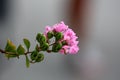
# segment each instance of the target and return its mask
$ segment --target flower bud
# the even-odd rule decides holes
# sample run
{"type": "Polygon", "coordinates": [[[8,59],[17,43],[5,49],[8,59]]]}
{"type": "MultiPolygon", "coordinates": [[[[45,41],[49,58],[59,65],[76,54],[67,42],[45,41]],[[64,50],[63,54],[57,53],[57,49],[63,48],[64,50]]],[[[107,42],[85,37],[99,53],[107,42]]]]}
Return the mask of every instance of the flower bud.
{"type": "Polygon", "coordinates": [[[40,44],[44,44],[42,43],[46,42],[46,38],[45,35],[38,33],[36,37],[36,39],[40,44]]]}
{"type": "Polygon", "coordinates": [[[37,51],[33,51],[30,56],[31,60],[35,60],[38,54],[38,52],[37,51]]]}
{"type": "Polygon", "coordinates": [[[44,54],[40,53],[40,55],[39,53],[36,59],[35,62],[40,62],[44,60],[44,54]]]}
{"type": "Polygon", "coordinates": [[[53,32],[51,32],[51,31],[47,33],[48,40],[49,38],[50,40],[53,36],[54,35],[53,32]]]}
{"type": "Polygon", "coordinates": [[[57,32],[55,35],[56,41],[57,41],[63,38],[63,34],[61,32],[57,32]]]}
{"type": "Polygon", "coordinates": [[[40,47],[41,50],[44,51],[48,50],[49,46],[49,44],[44,42],[40,47]]]}
{"type": "Polygon", "coordinates": [[[62,45],[59,41],[58,43],[54,44],[52,48],[53,53],[54,52],[58,52],[62,47],[62,45]]]}
{"type": "Polygon", "coordinates": [[[36,37],[36,39],[39,43],[40,41],[40,39],[42,34],[40,33],[38,33],[36,37]]]}

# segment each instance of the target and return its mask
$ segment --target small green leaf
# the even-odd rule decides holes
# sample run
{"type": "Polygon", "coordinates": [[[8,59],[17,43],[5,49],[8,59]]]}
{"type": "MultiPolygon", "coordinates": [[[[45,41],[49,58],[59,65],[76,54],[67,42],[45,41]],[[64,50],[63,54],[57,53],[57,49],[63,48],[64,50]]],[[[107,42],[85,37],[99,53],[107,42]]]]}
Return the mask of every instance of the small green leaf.
{"type": "Polygon", "coordinates": [[[27,49],[28,51],[30,47],[30,45],[31,45],[29,40],[27,39],[23,39],[25,45],[27,49]]]}
{"type": "Polygon", "coordinates": [[[9,54],[5,54],[5,57],[9,58],[7,59],[14,58],[18,57],[19,56],[15,53],[13,53],[9,52],[9,54]]]}
{"type": "Polygon", "coordinates": [[[51,39],[53,36],[54,35],[53,32],[48,32],[47,35],[48,39],[51,39]]]}
{"type": "Polygon", "coordinates": [[[36,59],[35,62],[40,62],[44,60],[44,54],[40,53],[40,55],[39,53],[36,59]]]}
{"type": "Polygon", "coordinates": [[[23,46],[21,45],[19,45],[17,49],[17,51],[19,55],[23,55],[25,52],[25,50],[23,46]]]}
{"type": "Polygon", "coordinates": [[[61,32],[57,32],[55,35],[56,41],[57,41],[63,38],[63,34],[61,32]]]}
{"type": "Polygon", "coordinates": [[[26,67],[29,68],[30,66],[30,62],[28,56],[26,56],[26,67]]]}
{"type": "Polygon", "coordinates": [[[16,53],[16,46],[12,43],[13,42],[8,39],[7,42],[5,49],[5,51],[10,52],[16,53]]]}

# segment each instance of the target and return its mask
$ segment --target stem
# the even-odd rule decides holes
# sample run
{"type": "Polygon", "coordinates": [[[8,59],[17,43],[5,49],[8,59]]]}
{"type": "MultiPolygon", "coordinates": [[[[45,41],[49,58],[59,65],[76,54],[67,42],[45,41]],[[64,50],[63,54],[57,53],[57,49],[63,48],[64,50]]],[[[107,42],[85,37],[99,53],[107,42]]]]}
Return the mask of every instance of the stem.
{"type": "Polygon", "coordinates": [[[7,54],[6,53],[4,50],[0,49],[1,54],[2,53],[3,53],[7,54]]]}
{"type": "Polygon", "coordinates": [[[50,46],[51,46],[55,44],[56,42],[49,45],[50,46]]]}

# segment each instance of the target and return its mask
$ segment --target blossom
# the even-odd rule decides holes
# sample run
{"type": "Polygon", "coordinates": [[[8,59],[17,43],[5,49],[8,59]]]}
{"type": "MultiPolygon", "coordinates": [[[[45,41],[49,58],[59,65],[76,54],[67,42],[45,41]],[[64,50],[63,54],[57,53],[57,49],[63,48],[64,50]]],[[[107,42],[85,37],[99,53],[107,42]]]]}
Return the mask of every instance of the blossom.
{"type": "Polygon", "coordinates": [[[65,47],[64,45],[60,51],[58,51],[62,54],[65,54],[69,52],[69,46],[65,45],[65,47]]]}
{"type": "MultiPolygon", "coordinates": [[[[60,43],[64,42],[64,44],[63,44],[61,49],[58,51],[62,54],[76,54],[79,50],[78,43],[80,42],[76,40],[79,38],[77,37],[75,32],[66,25],[65,25],[63,21],[59,23],[54,25],[53,25],[52,29],[50,26],[46,26],[45,33],[46,37],[47,35],[47,33],[51,31],[52,33],[53,31],[53,35],[54,35],[54,31],[55,33],[55,34],[60,32],[60,34],[61,32],[63,36],[59,41],[59,38],[57,42],[62,42],[60,43]]],[[[58,37],[56,36],[54,36],[54,37],[58,37]]]]}
{"type": "Polygon", "coordinates": [[[64,24],[63,20],[60,24],[55,24],[53,27],[54,31],[59,32],[63,32],[68,29],[68,26],[64,24]]]}
{"type": "Polygon", "coordinates": [[[69,50],[69,54],[76,54],[79,50],[78,46],[76,45],[72,46],[71,46],[69,50]]]}
{"type": "Polygon", "coordinates": [[[65,53],[72,54],[76,54],[79,50],[78,43],[80,42],[78,41],[77,40],[78,37],[77,37],[75,32],[71,29],[67,27],[68,28],[64,30],[63,35],[64,36],[62,41],[66,41],[67,44],[64,46],[62,48],[59,52],[63,54],[63,53],[67,54],[65,53]]]}

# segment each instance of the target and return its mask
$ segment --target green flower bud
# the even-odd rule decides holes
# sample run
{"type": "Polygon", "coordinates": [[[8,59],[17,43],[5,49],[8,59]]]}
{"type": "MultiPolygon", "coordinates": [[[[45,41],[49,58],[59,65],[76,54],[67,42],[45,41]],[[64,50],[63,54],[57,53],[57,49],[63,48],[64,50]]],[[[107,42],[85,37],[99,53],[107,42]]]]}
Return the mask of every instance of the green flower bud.
{"type": "Polygon", "coordinates": [[[49,44],[47,43],[43,43],[40,47],[40,49],[44,51],[48,50],[49,46],[49,44]]]}
{"type": "Polygon", "coordinates": [[[48,39],[51,39],[53,37],[54,33],[52,32],[48,32],[47,35],[48,39]]]}
{"type": "Polygon", "coordinates": [[[54,44],[52,48],[53,53],[54,52],[58,52],[62,47],[62,43],[58,42],[59,43],[54,44]]]}
{"type": "Polygon", "coordinates": [[[46,39],[45,35],[41,35],[41,40],[40,38],[41,42],[46,42],[46,39]]]}
{"type": "Polygon", "coordinates": [[[44,60],[44,54],[40,53],[40,55],[39,53],[36,59],[35,62],[40,62],[44,60]]]}
{"type": "Polygon", "coordinates": [[[37,51],[33,51],[30,56],[31,60],[35,60],[38,54],[38,52],[37,51]]]}
{"type": "Polygon", "coordinates": [[[55,35],[56,41],[57,41],[63,38],[63,34],[61,32],[57,32],[55,35]]]}
{"type": "Polygon", "coordinates": [[[40,33],[38,33],[36,37],[36,39],[39,43],[40,41],[40,39],[42,34],[40,33]]]}
{"type": "Polygon", "coordinates": [[[36,37],[36,39],[40,44],[44,44],[42,43],[46,42],[46,38],[45,35],[38,33],[36,37]]]}

